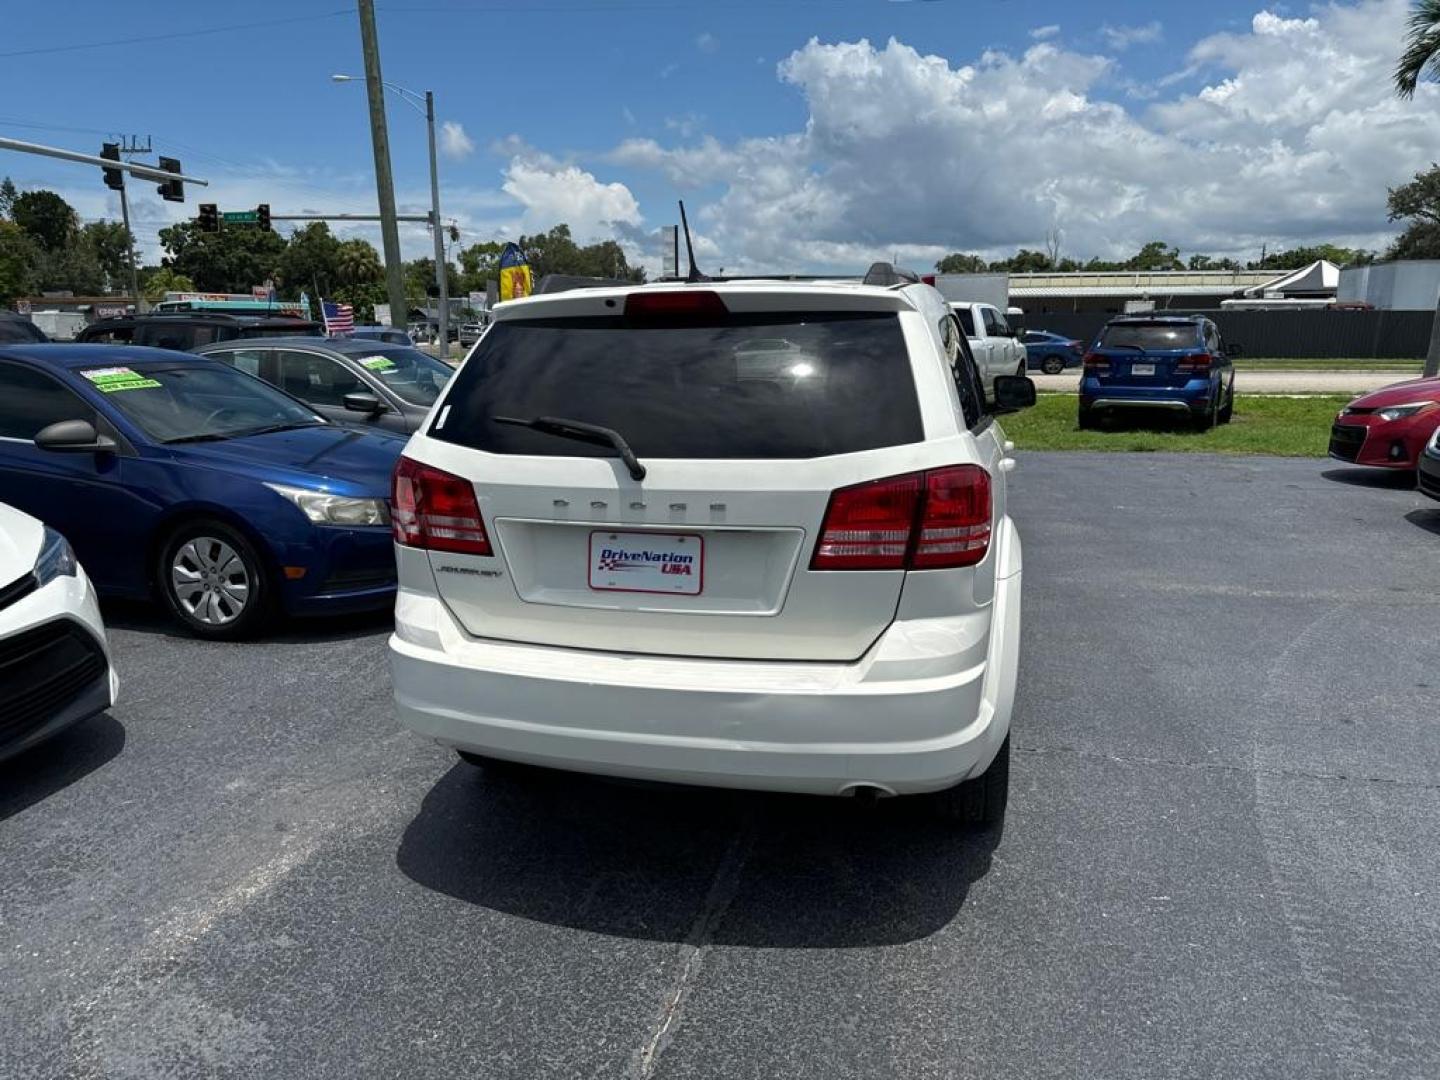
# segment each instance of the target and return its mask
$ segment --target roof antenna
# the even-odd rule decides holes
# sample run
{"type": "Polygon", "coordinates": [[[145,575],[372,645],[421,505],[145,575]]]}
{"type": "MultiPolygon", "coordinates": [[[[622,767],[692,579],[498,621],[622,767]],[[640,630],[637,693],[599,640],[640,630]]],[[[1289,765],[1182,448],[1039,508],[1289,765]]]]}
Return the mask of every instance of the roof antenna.
{"type": "Polygon", "coordinates": [[[685,280],[688,284],[709,280],[698,268],[695,261],[691,236],[684,206],[683,200],[679,200],[679,206],[686,246],[688,265],[688,270],[685,280]]]}

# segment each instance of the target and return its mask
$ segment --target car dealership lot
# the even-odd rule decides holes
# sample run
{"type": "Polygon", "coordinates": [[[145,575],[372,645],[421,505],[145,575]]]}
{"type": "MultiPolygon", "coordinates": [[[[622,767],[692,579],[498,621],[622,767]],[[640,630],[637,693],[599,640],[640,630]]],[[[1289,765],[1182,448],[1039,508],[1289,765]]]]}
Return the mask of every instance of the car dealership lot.
{"type": "Polygon", "coordinates": [[[957,835],[892,802],[876,807],[557,779],[531,788],[494,780],[398,730],[392,718],[382,618],[292,627],[264,643],[228,646],[178,637],[157,611],[106,609],[121,680],[120,705],[0,771],[0,1076],[437,1076],[878,1077],[1426,1076],[1440,1073],[1440,861],[1440,746],[1434,717],[1440,508],[1392,479],[1328,462],[1187,455],[1022,454],[1010,501],[1025,540],[1027,593],[1010,812],[1002,838],[957,835]]]}

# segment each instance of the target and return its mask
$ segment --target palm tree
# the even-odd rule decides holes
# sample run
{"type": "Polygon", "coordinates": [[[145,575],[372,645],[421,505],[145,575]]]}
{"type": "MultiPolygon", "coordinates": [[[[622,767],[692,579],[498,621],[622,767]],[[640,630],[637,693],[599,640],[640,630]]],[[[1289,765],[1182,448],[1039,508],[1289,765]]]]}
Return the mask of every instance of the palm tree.
{"type": "Polygon", "coordinates": [[[1440,0],[1415,0],[1409,17],[1405,48],[1396,66],[1394,78],[1397,93],[1405,99],[1412,98],[1420,81],[1440,81],[1440,0]]]}
{"type": "Polygon", "coordinates": [[[337,274],[345,283],[353,285],[371,283],[379,280],[383,274],[383,268],[378,255],[373,246],[365,240],[356,239],[344,242],[340,247],[337,262],[337,274]]]}

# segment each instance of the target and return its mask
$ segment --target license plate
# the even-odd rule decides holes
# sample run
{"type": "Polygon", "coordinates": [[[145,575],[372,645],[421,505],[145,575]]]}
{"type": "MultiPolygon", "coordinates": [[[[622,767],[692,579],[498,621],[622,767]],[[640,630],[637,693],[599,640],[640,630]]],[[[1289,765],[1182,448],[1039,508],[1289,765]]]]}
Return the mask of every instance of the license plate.
{"type": "Polygon", "coordinates": [[[699,535],[640,532],[593,531],[589,539],[589,587],[594,590],[695,595],[701,593],[703,582],[704,540],[699,535]]]}
{"type": "Polygon", "coordinates": [[[1156,368],[1154,363],[1133,363],[1131,366],[1131,374],[1138,376],[1154,376],[1156,368]]]}

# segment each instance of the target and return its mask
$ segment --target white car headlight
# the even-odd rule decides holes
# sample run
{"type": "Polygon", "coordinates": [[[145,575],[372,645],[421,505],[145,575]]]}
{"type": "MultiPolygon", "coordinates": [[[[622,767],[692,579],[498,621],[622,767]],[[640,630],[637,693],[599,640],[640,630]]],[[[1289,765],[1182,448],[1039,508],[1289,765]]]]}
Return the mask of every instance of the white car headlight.
{"type": "Polygon", "coordinates": [[[318,525],[347,526],[388,526],[391,520],[387,501],[383,499],[359,498],[266,482],[266,487],[285,498],[302,511],[311,523],[318,525]]]}
{"type": "Polygon", "coordinates": [[[1426,401],[1402,404],[1383,408],[1377,411],[1377,415],[1383,420],[1392,421],[1413,415],[1420,411],[1431,407],[1435,403],[1426,401]]]}
{"type": "Polygon", "coordinates": [[[61,534],[46,526],[44,533],[41,550],[33,570],[37,587],[43,587],[50,582],[62,576],[76,576],[78,566],[78,562],[69,544],[61,534]]]}

